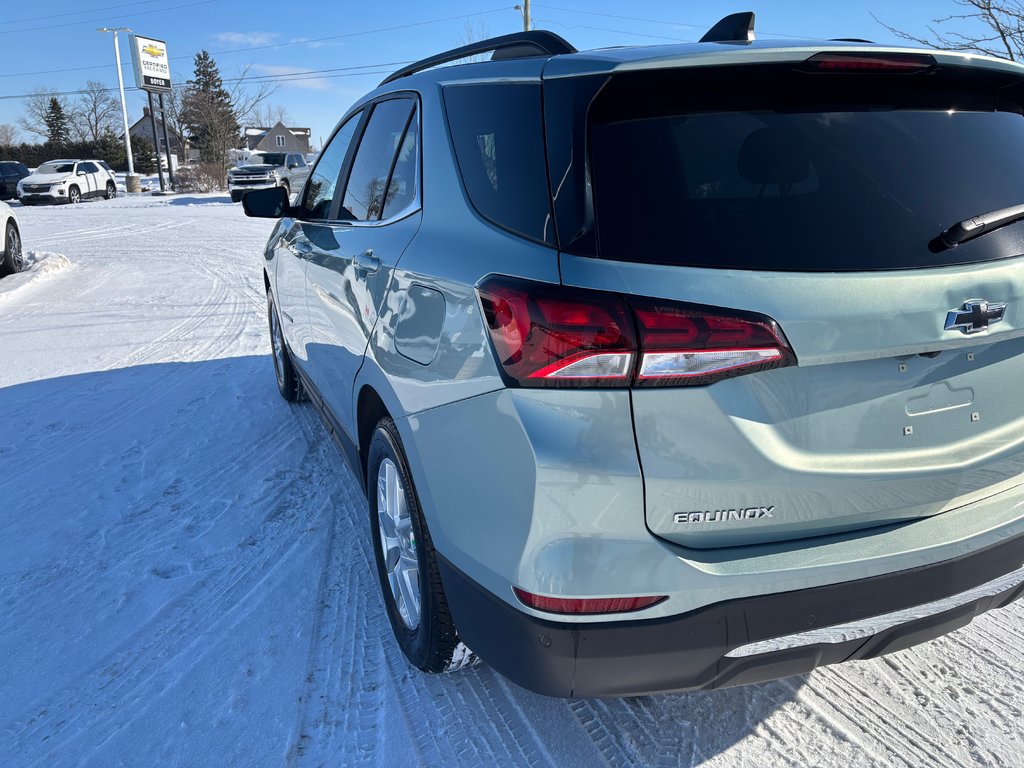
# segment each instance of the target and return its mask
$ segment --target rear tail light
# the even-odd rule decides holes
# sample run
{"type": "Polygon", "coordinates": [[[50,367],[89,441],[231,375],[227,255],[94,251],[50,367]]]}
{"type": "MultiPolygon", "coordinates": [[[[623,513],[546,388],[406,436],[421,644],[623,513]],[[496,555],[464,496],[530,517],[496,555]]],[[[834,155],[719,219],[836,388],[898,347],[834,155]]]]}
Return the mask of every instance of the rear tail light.
{"type": "Polygon", "coordinates": [[[564,598],[540,596],[514,586],[513,590],[517,598],[526,606],[542,611],[561,614],[589,614],[618,613],[635,611],[650,607],[666,600],[667,596],[621,597],[603,598],[564,598]]]}
{"type": "Polygon", "coordinates": [[[498,359],[507,375],[523,386],[629,386],[635,365],[636,342],[632,319],[626,306],[617,295],[503,278],[491,278],[478,287],[485,318],[498,359]]]}
{"type": "Polygon", "coordinates": [[[763,316],[719,314],[720,310],[693,307],[647,299],[629,299],[637,321],[643,352],[636,376],[635,386],[666,386],[706,384],[731,376],[795,364],[795,357],[773,321],[763,316]]]}
{"type": "Polygon", "coordinates": [[[804,63],[804,69],[820,72],[879,73],[913,73],[927,70],[935,66],[937,62],[931,54],[900,53],[844,52],[823,52],[808,58],[804,63]]]}
{"type": "Polygon", "coordinates": [[[774,321],[765,316],[636,297],[502,277],[490,277],[477,287],[485,320],[502,371],[510,384],[528,387],[575,387],[682,386],[703,385],[738,375],[796,364],[796,358],[774,321]]]}

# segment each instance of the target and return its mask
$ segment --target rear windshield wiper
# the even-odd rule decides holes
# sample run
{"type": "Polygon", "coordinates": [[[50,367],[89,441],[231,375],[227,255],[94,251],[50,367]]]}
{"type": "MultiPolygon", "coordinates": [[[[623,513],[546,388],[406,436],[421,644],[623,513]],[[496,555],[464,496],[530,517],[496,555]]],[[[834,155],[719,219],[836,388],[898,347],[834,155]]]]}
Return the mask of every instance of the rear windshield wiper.
{"type": "Polygon", "coordinates": [[[934,252],[954,248],[964,242],[985,234],[995,229],[1024,219],[1024,205],[1017,205],[972,217],[958,222],[944,231],[934,240],[930,244],[930,249],[934,252]]]}

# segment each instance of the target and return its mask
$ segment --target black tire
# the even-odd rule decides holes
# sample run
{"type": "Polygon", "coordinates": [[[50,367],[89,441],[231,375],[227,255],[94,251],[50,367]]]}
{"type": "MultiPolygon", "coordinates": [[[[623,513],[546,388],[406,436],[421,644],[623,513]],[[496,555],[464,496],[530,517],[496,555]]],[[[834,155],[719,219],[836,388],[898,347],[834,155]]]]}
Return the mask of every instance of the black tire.
{"type": "Polygon", "coordinates": [[[13,222],[8,222],[4,234],[2,258],[0,262],[0,276],[21,272],[24,266],[24,259],[20,234],[13,222]]]}
{"type": "Polygon", "coordinates": [[[232,191],[230,193],[231,199],[233,203],[237,203],[241,202],[243,194],[242,192],[232,191]]]}
{"type": "Polygon", "coordinates": [[[452,619],[437,566],[437,559],[430,535],[420,507],[396,426],[388,416],[377,424],[369,446],[367,468],[367,489],[370,529],[382,597],[397,642],[410,663],[422,671],[433,674],[453,671],[477,662],[477,658],[460,640],[452,619]],[[417,556],[420,594],[418,624],[410,630],[402,616],[387,576],[378,511],[379,506],[378,473],[385,460],[390,460],[396,468],[411,521],[413,542],[417,556]]]}
{"type": "Polygon", "coordinates": [[[71,185],[68,190],[68,202],[71,204],[76,204],[80,203],[82,198],[80,190],[76,185],[71,185]]]}
{"type": "Polygon", "coordinates": [[[276,380],[280,394],[287,402],[294,402],[301,399],[302,391],[301,382],[292,362],[291,357],[284,340],[280,315],[277,309],[272,291],[267,290],[268,310],[268,319],[270,330],[273,360],[276,380]]]}
{"type": "Polygon", "coordinates": [[[117,189],[115,183],[109,180],[106,185],[105,195],[105,199],[110,200],[115,198],[117,194],[117,189]]]}

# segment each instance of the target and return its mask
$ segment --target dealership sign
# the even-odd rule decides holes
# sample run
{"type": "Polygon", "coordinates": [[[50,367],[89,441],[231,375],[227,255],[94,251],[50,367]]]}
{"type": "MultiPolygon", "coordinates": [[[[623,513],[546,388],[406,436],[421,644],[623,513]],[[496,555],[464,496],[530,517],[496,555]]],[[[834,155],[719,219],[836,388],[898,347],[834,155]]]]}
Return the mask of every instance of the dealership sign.
{"type": "Polygon", "coordinates": [[[135,35],[131,35],[131,47],[136,83],[138,87],[153,92],[169,92],[171,88],[171,81],[168,56],[166,44],[162,41],[135,35]]]}

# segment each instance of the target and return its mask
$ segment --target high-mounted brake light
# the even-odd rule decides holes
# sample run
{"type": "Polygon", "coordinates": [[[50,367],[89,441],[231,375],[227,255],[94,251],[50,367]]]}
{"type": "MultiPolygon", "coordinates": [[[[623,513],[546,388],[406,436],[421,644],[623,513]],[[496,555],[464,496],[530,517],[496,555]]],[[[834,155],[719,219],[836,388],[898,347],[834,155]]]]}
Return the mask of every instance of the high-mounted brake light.
{"type": "Polygon", "coordinates": [[[804,63],[804,69],[821,72],[877,73],[910,73],[919,72],[932,68],[937,62],[931,54],[899,53],[884,53],[822,52],[808,58],[804,63]]]}
{"type": "Polygon", "coordinates": [[[485,320],[501,368],[510,384],[527,387],[638,387],[707,385],[729,377],[795,364],[797,359],[774,322],[765,316],[680,303],[501,277],[490,277],[477,287],[485,320]]]}
{"type": "Polygon", "coordinates": [[[667,599],[667,596],[621,597],[605,598],[563,598],[540,596],[514,586],[513,590],[516,596],[523,604],[540,611],[562,614],[587,614],[618,613],[636,611],[655,605],[667,599]]]}

